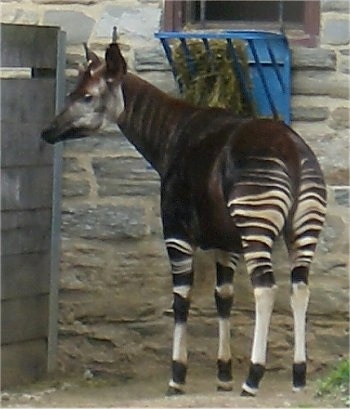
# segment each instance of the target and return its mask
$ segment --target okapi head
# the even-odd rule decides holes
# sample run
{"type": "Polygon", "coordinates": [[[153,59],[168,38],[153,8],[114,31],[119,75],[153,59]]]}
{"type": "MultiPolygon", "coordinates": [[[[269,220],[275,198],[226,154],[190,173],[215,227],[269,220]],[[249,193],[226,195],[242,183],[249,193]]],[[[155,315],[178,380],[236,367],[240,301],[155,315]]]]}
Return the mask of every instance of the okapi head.
{"type": "Polygon", "coordinates": [[[42,133],[42,138],[47,142],[53,144],[62,140],[80,138],[88,136],[96,132],[102,125],[105,119],[116,122],[119,116],[124,110],[124,101],[121,86],[123,78],[126,73],[126,63],[117,44],[114,40],[105,51],[105,60],[101,59],[84,44],[86,53],[87,63],[87,68],[80,73],[78,84],[75,90],[68,95],[66,106],[61,113],[56,116],[49,126],[42,133]]]}

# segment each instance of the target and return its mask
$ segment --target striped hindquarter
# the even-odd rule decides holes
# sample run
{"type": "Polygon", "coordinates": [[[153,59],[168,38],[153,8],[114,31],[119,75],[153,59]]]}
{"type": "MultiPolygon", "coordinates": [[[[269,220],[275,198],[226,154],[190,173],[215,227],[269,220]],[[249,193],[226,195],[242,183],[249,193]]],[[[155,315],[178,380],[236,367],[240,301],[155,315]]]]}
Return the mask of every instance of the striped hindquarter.
{"type": "Polygon", "coordinates": [[[240,233],[244,256],[248,272],[252,279],[253,285],[260,285],[263,277],[272,274],[271,251],[274,241],[283,228],[293,203],[291,182],[286,166],[280,159],[272,157],[252,157],[248,158],[246,166],[241,172],[240,179],[235,185],[227,204],[231,216],[240,233]]]}
{"type": "Polygon", "coordinates": [[[250,157],[241,172],[241,177],[235,185],[227,204],[231,215],[241,235],[244,258],[254,289],[256,309],[255,325],[250,370],[246,381],[243,385],[243,394],[255,395],[265,369],[267,341],[269,326],[274,303],[276,288],[271,259],[271,254],[274,241],[289,223],[286,240],[292,262],[291,275],[292,286],[291,303],[294,319],[294,329],[295,345],[293,371],[293,386],[296,391],[305,385],[306,375],[305,328],[306,311],[309,299],[308,276],[310,265],[314,255],[317,242],[325,219],[326,193],[322,174],[316,164],[310,160],[304,159],[301,164],[300,179],[299,186],[293,186],[286,164],[277,157],[250,157]]]}

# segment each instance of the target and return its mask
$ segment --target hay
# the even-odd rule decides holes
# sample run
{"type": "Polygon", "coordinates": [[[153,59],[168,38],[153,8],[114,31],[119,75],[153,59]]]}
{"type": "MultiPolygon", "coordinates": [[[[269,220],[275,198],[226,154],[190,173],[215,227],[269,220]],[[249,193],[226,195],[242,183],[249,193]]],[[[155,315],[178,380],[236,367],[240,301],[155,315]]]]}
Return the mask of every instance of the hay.
{"type": "MultiPolygon", "coordinates": [[[[189,62],[182,45],[180,43],[174,50],[174,65],[178,75],[178,79],[183,85],[183,95],[185,100],[197,105],[204,106],[228,108],[234,110],[237,114],[244,115],[254,115],[255,112],[254,103],[248,103],[244,100],[238,78],[233,69],[232,62],[227,49],[227,44],[225,40],[209,40],[210,54],[206,49],[201,40],[190,40],[186,42],[192,58],[194,73],[192,77],[189,68],[189,62]]],[[[251,87],[248,62],[245,49],[245,42],[235,39],[232,43],[239,62],[242,69],[247,87],[251,87]]]]}

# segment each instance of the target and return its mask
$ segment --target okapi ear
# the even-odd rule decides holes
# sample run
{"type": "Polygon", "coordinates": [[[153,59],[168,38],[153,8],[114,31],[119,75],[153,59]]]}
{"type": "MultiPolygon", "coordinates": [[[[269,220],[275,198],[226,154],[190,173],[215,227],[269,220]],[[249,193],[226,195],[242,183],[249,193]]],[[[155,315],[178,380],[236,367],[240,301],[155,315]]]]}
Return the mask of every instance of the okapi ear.
{"type": "Polygon", "coordinates": [[[88,48],[86,43],[83,43],[85,51],[86,59],[88,63],[88,67],[94,69],[99,66],[101,65],[101,61],[99,57],[93,52],[88,48]]]}
{"type": "Polygon", "coordinates": [[[127,64],[120,51],[119,47],[117,43],[111,43],[107,49],[105,54],[106,68],[106,75],[107,81],[111,81],[120,80],[123,75],[126,74],[127,68],[127,64]]]}

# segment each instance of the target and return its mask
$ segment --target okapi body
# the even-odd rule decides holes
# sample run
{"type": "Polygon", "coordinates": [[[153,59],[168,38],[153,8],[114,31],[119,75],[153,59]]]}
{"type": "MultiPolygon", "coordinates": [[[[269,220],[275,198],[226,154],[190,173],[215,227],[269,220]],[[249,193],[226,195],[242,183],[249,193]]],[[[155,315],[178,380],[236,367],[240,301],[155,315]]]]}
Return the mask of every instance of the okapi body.
{"type": "Polygon", "coordinates": [[[316,157],[300,136],[282,122],[268,119],[242,118],[225,109],[196,107],[167,95],[145,81],[127,71],[126,64],[115,41],[107,48],[104,62],[86,47],[88,66],[81,76],[76,89],[70,94],[67,106],[42,133],[42,138],[49,143],[96,134],[106,119],[115,122],[129,140],[161,176],[161,212],[165,242],[171,266],[173,287],[174,331],[172,361],[172,375],[169,385],[169,394],[183,393],[187,368],[186,328],[193,281],[193,255],[196,248],[215,249],[217,270],[216,277],[215,298],[219,319],[219,341],[217,367],[218,390],[232,390],[232,384],[229,316],[234,296],[233,277],[239,257],[243,256],[252,283],[256,305],[255,326],[249,374],[242,388],[242,395],[255,395],[264,372],[269,325],[275,297],[276,285],[271,262],[271,251],[277,236],[283,234],[291,259],[291,306],[293,311],[295,344],[293,371],[293,389],[303,389],[306,381],[305,321],[309,297],[308,276],[316,245],[325,219],[326,191],[324,180],[316,157]]]}

